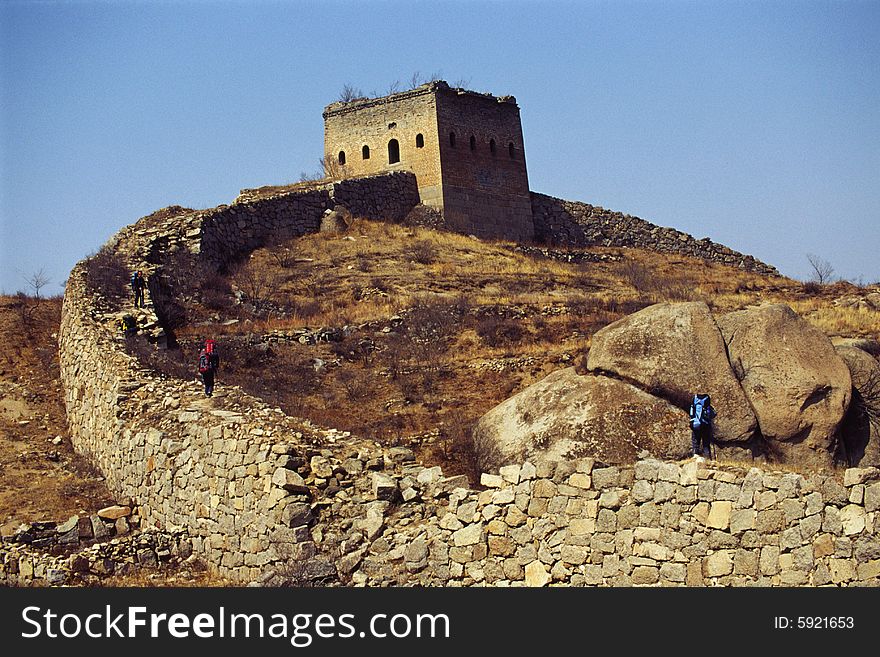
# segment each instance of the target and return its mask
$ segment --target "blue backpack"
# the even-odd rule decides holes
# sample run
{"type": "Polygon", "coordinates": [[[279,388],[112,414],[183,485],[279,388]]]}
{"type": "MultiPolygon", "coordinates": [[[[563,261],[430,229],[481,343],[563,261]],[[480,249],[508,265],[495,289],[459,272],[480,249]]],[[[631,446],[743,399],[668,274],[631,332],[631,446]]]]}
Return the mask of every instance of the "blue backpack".
{"type": "Polygon", "coordinates": [[[709,395],[695,395],[689,412],[691,428],[696,429],[710,425],[712,417],[709,395]]]}

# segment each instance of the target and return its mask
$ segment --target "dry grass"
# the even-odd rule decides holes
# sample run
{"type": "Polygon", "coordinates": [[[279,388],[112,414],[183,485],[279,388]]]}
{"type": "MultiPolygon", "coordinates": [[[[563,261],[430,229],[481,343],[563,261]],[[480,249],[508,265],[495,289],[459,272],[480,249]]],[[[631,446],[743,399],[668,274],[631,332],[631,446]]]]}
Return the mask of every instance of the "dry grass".
{"type": "Polygon", "coordinates": [[[0,342],[8,348],[0,349],[0,526],[46,519],[63,520],[82,511],[92,513],[113,501],[102,478],[83,458],[74,453],[67,431],[57,354],[57,333],[60,321],[61,298],[38,299],[18,295],[18,297],[0,297],[0,342]],[[50,442],[57,436],[62,437],[59,445],[50,442]]]}
{"type": "Polygon", "coordinates": [[[203,308],[187,307],[187,315],[199,319],[178,332],[184,351],[194,349],[197,339],[210,333],[224,341],[229,355],[220,380],[237,384],[292,413],[389,444],[408,443],[421,450],[423,460],[441,462],[449,472],[473,472],[473,459],[459,437],[454,450],[440,449],[435,441],[412,438],[466,418],[477,418],[498,403],[557,368],[582,362],[596,330],[652,303],[702,299],[718,314],[766,302],[788,303],[829,334],[876,335],[878,318],[836,308],[832,300],[847,291],[826,286],[818,293],[793,280],[768,277],[683,256],[673,256],[635,249],[588,249],[617,259],[578,264],[517,253],[510,242],[481,240],[457,234],[355,218],[346,234],[312,234],[253,254],[247,266],[274,277],[274,285],[262,308],[230,301],[229,308],[208,312],[203,308]],[[336,343],[312,345],[276,344],[258,353],[236,337],[302,328],[371,325],[336,343]],[[417,308],[433,308],[445,316],[439,321],[417,308]],[[403,323],[389,321],[393,316],[404,317],[403,323]],[[282,267],[278,251],[286,253],[282,267]]]}

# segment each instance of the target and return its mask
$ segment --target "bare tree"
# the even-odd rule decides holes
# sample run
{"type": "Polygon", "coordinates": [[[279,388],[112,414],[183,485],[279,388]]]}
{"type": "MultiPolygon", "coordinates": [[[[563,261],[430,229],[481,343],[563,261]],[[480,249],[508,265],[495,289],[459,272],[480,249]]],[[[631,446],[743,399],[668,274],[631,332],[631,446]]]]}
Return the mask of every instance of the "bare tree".
{"type": "Polygon", "coordinates": [[[344,168],[342,167],[337,159],[331,156],[327,156],[319,159],[319,163],[324,173],[324,178],[330,180],[341,180],[344,176],[344,168]]]}
{"type": "Polygon", "coordinates": [[[417,87],[424,83],[425,81],[420,71],[415,71],[412,75],[409,81],[409,88],[412,89],[417,87]]]}
{"type": "Polygon", "coordinates": [[[310,173],[305,171],[301,172],[299,182],[318,182],[328,180],[342,180],[345,176],[345,169],[341,166],[336,158],[330,156],[317,159],[319,169],[310,173]]]}
{"type": "Polygon", "coordinates": [[[469,87],[471,82],[471,78],[459,78],[452,83],[453,87],[465,89],[469,87]]]}
{"type": "Polygon", "coordinates": [[[822,286],[831,282],[834,271],[833,266],[827,261],[814,254],[807,254],[807,258],[814,272],[814,280],[822,286]]]}
{"type": "Polygon", "coordinates": [[[234,282],[256,309],[261,310],[277,294],[280,281],[273,271],[265,266],[249,260],[238,269],[233,278],[234,282]]]}
{"type": "Polygon", "coordinates": [[[349,102],[364,97],[363,91],[361,89],[347,83],[346,83],[340,93],[338,100],[342,102],[349,102]]]}
{"type": "Polygon", "coordinates": [[[386,95],[390,95],[396,93],[400,91],[400,87],[401,85],[400,80],[394,80],[388,87],[386,95]]]}
{"type": "Polygon", "coordinates": [[[52,281],[51,280],[42,267],[39,271],[33,273],[28,277],[24,277],[28,285],[34,292],[34,296],[39,299],[40,297],[40,290],[52,281]]]}

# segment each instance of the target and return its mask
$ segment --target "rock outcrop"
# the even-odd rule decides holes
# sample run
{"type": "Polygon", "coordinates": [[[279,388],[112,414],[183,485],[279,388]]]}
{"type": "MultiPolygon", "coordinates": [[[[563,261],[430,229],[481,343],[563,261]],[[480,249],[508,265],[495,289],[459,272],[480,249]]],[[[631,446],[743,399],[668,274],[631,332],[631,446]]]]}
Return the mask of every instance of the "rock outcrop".
{"type": "Polygon", "coordinates": [[[591,456],[608,463],[632,463],[641,450],[666,458],[682,458],[690,453],[690,440],[686,414],[663,400],[652,396],[627,383],[602,376],[580,375],[571,367],[555,372],[494,408],[481,418],[474,429],[474,437],[482,467],[488,469],[541,456],[557,460],[591,456]]]}
{"type": "Polygon", "coordinates": [[[695,392],[709,394],[718,413],[714,434],[715,439],[724,442],[749,440],[757,427],[756,418],[728,360],[724,341],[707,305],[702,302],[657,304],[625,317],[603,328],[593,336],[588,362],[589,370],[609,372],[616,377],[635,382],[641,388],[665,399],[681,408],[687,408],[695,392]]]}
{"type": "Polygon", "coordinates": [[[726,342],[731,363],[756,414],[762,434],[771,446],[780,451],[785,461],[821,468],[831,466],[834,455],[836,431],[848,408],[852,385],[849,370],[826,336],[784,305],[774,304],[723,315],[717,321],[726,342]]]}
{"type": "Polygon", "coordinates": [[[593,376],[579,377],[569,369],[554,373],[489,411],[477,424],[476,438],[489,466],[500,459],[545,454],[557,457],[590,456],[614,463],[630,462],[640,448],[665,457],[685,454],[690,442],[685,413],[694,392],[709,394],[718,413],[714,434],[717,451],[738,457],[750,454],[818,470],[830,468],[836,459],[847,459],[850,465],[873,465],[880,449],[876,432],[861,416],[861,438],[851,446],[840,440],[842,433],[852,433],[853,418],[849,416],[843,432],[838,430],[848,410],[855,380],[856,393],[876,400],[877,361],[864,351],[840,347],[851,363],[849,369],[828,338],[784,305],[766,305],[714,318],[704,303],[661,304],[643,309],[600,330],[593,337],[587,365],[593,376]]]}
{"type": "Polygon", "coordinates": [[[843,435],[845,441],[846,459],[852,465],[880,467],[880,363],[866,351],[852,346],[839,345],[835,348],[849,369],[853,386],[851,406],[845,420],[843,435]]]}

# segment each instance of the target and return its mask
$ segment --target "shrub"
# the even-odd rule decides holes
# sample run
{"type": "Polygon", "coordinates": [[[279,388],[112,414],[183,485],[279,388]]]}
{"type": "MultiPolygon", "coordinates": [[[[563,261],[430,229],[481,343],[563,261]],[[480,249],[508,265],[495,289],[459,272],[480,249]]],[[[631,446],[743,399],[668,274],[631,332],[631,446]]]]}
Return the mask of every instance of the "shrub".
{"type": "Polygon", "coordinates": [[[130,275],[129,268],[122,257],[108,248],[104,247],[85,261],[84,265],[87,287],[90,291],[99,295],[110,304],[116,308],[130,293],[128,284],[130,275]]]}
{"type": "Polygon", "coordinates": [[[427,240],[421,240],[410,246],[410,253],[413,261],[420,264],[426,265],[433,264],[437,259],[438,255],[437,250],[433,243],[427,240]]]}
{"type": "Polygon", "coordinates": [[[265,310],[269,302],[276,294],[281,281],[271,269],[252,260],[250,260],[238,268],[233,277],[234,282],[257,311],[265,310]]]}
{"type": "Polygon", "coordinates": [[[478,453],[473,437],[473,429],[477,419],[455,415],[447,415],[440,429],[440,438],[444,456],[449,463],[451,467],[444,466],[444,470],[457,471],[466,475],[472,485],[478,485],[480,481],[480,473],[489,471],[481,466],[483,462],[478,453]]]}
{"type": "Polygon", "coordinates": [[[296,252],[290,246],[282,245],[268,250],[268,254],[275,264],[281,268],[288,269],[294,266],[296,258],[296,252]]]}
{"type": "Polygon", "coordinates": [[[637,261],[626,259],[619,265],[619,271],[623,279],[638,292],[647,292],[651,287],[653,275],[651,270],[637,261]]]}
{"type": "Polygon", "coordinates": [[[15,295],[12,307],[19,320],[20,325],[23,332],[29,339],[33,337],[35,326],[35,318],[39,305],[38,299],[30,296],[20,291],[15,295]]]}
{"type": "Polygon", "coordinates": [[[365,399],[369,395],[372,388],[371,382],[369,374],[363,371],[356,371],[349,369],[344,369],[338,373],[336,379],[345,391],[350,401],[355,402],[365,399]]]}
{"type": "Polygon", "coordinates": [[[494,348],[515,345],[522,341],[528,333],[521,324],[513,320],[490,316],[482,319],[477,323],[476,330],[477,334],[482,338],[487,346],[494,348]]]}

